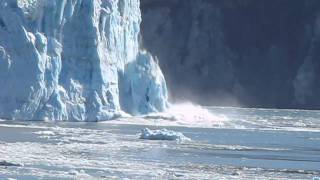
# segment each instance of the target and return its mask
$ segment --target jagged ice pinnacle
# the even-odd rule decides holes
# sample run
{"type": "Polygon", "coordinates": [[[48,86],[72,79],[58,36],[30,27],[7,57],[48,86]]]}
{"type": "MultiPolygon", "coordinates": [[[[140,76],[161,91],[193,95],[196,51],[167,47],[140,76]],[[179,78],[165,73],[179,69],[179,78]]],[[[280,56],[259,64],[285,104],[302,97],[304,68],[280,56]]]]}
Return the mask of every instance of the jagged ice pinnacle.
{"type": "Polygon", "coordinates": [[[138,37],[140,30],[141,17],[139,0],[1,0],[0,7],[0,118],[28,120],[47,120],[94,121],[107,120],[119,116],[123,113],[140,114],[165,110],[167,106],[167,90],[165,80],[159,67],[148,52],[140,51],[138,37]]]}

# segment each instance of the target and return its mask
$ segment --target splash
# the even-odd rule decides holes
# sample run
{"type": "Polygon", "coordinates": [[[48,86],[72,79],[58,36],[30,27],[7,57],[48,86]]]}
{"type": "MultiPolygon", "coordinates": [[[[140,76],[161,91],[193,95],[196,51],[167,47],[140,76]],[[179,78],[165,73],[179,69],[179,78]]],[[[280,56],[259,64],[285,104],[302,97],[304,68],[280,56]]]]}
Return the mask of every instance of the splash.
{"type": "Polygon", "coordinates": [[[198,105],[195,105],[191,103],[183,103],[179,104],[171,104],[169,108],[165,112],[153,113],[146,115],[138,117],[133,117],[121,118],[117,120],[106,122],[104,123],[121,124],[138,124],[156,126],[173,126],[194,127],[209,128],[220,127],[224,125],[224,123],[228,121],[227,117],[223,115],[216,115],[210,112],[209,110],[198,105]]]}
{"type": "MultiPolygon", "coordinates": [[[[216,115],[210,112],[209,110],[202,107],[198,105],[195,105],[191,103],[183,103],[181,104],[176,104],[171,106],[166,112],[162,113],[154,113],[144,117],[148,118],[164,120],[169,120],[173,121],[178,125],[196,127],[215,127],[223,125],[224,122],[228,120],[226,116],[216,115]]],[[[162,124],[165,122],[159,122],[158,120],[158,123],[162,124]]]]}

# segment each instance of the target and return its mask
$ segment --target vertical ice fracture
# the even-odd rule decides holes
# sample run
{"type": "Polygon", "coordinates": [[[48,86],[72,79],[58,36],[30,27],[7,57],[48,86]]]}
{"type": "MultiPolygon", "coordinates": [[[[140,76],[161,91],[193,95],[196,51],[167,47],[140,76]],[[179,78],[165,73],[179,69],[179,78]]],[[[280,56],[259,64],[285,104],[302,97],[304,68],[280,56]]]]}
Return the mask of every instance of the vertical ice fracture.
{"type": "Polygon", "coordinates": [[[141,17],[139,0],[1,0],[0,7],[0,118],[24,120],[58,120],[81,121],[98,121],[111,119],[126,113],[135,115],[166,110],[167,105],[167,90],[164,77],[158,65],[148,52],[140,50],[138,39],[140,28],[141,17]]]}

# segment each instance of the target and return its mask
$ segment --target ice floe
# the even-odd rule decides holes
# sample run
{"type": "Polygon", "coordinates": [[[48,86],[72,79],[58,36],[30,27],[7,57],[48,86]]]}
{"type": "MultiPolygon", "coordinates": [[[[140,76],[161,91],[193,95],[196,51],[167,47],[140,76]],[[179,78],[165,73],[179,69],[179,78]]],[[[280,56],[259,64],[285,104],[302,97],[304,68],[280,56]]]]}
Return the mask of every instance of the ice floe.
{"type": "Polygon", "coordinates": [[[190,141],[191,139],[183,135],[183,133],[165,129],[157,130],[152,130],[148,128],[144,128],[143,130],[142,128],[140,135],[140,139],[157,140],[168,140],[173,141],[173,140],[181,142],[190,141]]]}

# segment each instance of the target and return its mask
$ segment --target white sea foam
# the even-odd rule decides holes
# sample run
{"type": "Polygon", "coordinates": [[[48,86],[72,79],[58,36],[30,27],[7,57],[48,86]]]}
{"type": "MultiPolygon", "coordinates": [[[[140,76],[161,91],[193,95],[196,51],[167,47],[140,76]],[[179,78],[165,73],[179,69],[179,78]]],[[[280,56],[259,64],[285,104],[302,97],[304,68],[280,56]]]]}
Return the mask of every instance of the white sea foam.
{"type": "Polygon", "coordinates": [[[185,103],[181,104],[175,104],[170,106],[165,112],[157,113],[152,113],[147,115],[127,118],[120,118],[116,120],[105,122],[102,123],[121,124],[137,124],[161,126],[172,126],[195,127],[208,128],[219,127],[223,127],[224,123],[228,121],[228,118],[224,115],[216,115],[210,112],[209,110],[198,105],[195,105],[191,103],[185,103]]]}

